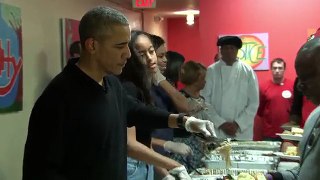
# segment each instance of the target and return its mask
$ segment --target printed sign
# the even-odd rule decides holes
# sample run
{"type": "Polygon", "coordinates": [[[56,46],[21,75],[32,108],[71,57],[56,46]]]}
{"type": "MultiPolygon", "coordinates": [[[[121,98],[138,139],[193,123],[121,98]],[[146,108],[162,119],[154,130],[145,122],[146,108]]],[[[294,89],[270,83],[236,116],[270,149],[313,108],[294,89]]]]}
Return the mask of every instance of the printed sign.
{"type": "MultiPolygon", "coordinates": [[[[254,33],[252,34],[237,34],[227,35],[230,36],[236,36],[240,37],[243,43],[242,47],[238,52],[238,56],[239,60],[240,60],[251,66],[254,70],[268,70],[269,68],[269,58],[268,37],[268,33],[254,33]]],[[[219,37],[228,36],[226,35],[220,35],[219,37]]]]}

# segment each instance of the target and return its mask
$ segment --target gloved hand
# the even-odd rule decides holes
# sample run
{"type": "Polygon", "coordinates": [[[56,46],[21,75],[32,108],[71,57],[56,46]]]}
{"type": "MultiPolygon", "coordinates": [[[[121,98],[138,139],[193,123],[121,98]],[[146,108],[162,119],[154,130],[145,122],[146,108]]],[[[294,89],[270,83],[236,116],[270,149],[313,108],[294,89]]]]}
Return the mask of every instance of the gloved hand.
{"type": "Polygon", "coordinates": [[[152,81],[155,86],[158,86],[161,81],[165,80],[167,79],[163,76],[158,67],[157,68],[155,73],[153,73],[152,77],[152,81]]]}
{"type": "Polygon", "coordinates": [[[184,143],[173,142],[171,141],[166,141],[164,144],[164,149],[169,152],[174,152],[172,153],[180,154],[184,156],[192,155],[192,150],[189,146],[184,143]]]}
{"type": "Polygon", "coordinates": [[[215,136],[216,138],[216,134],[214,129],[214,125],[211,121],[198,119],[194,117],[189,117],[185,123],[185,128],[188,132],[197,133],[201,133],[207,137],[211,136],[215,136]]]}
{"type": "Polygon", "coordinates": [[[177,167],[169,171],[170,174],[175,177],[179,179],[180,180],[191,180],[191,178],[188,173],[185,167],[183,166],[179,166],[181,167],[177,167]]]}
{"type": "Polygon", "coordinates": [[[175,177],[169,174],[162,179],[163,180],[175,180],[175,177]]]}

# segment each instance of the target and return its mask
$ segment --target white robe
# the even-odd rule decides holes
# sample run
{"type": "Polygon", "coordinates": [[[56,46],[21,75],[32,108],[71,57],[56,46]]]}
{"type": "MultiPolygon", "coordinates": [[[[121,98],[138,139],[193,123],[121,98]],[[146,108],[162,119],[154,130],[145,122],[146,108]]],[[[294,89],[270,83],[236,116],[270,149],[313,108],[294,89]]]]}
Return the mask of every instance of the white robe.
{"type": "Polygon", "coordinates": [[[239,140],[252,140],[253,136],[253,124],[259,103],[259,88],[256,75],[252,68],[238,60],[231,66],[227,66],[224,61],[221,60],[208,67],[206,78],[206,85],[201,93],[207,102],[212,105],[211,112],[212,120],[215,125],[215,129],[218,137],[224,138],[229,137],[221,130],[217,128],[227,121],[236,121],[240,128],[238,130],[235,138],[239,140]]]}

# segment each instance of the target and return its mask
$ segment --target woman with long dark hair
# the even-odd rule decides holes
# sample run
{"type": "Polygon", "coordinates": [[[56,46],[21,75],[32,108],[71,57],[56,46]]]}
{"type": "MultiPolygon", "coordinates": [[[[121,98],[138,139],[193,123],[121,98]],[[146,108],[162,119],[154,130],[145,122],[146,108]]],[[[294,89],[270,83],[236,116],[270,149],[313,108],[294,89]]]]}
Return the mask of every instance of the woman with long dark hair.
{"type": "MultiPolygon", "coordinates": [[[[172,87],[169,82],[167,82],[160,72],[157,66],[157,58],[154,49],[147,33],[140,31],[132,31],[129,46],[132,55],[123,69],[122,73],[119,77],[128,94],[148,105],[152,106],[153,104],[150,94],[150,89],[153,84],[159,85],[160,84],[167,89],[172,91],[172,95],[178,96],[178,98],[185,99],[179,92],[174,92],[172,87]]],[[[150,164],[161,167],[162,168],[172,170],[164,174],[164,179],[169,180],[175,178],[168,173],[177,174],[181,178],[189,179],[190,178],[184,167],[180,164],[170,159],[155,152],[151,148],[151,131],[146,129],[133,127],[127,129],[128,137],[128,147],[127,178],[133,180],[144,179],[153,180],[153,168],[150,164]]],[[[191,150],[188,146],[185,150],[191,150]]]]}

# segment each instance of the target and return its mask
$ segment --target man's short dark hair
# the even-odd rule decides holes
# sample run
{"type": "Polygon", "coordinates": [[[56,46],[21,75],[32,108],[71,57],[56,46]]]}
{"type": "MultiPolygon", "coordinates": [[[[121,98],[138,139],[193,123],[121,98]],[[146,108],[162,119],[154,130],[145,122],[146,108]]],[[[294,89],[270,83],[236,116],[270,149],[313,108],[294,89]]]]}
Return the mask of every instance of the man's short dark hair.
{"type": "Polygon", "coordinates": [[[74,57],[76,55],[74,54],[79,54],[80,56],[81,49],[81,45],[80,41],[74,41],[70,46],[69,51],[70,57],[74,57]]]}
{"type": "Polygon", "coordinates": [[[272,60],[270,66],[271,70],[272,68],[272,67],[275,62],[279,63],[283,63],[284,67],[285,70],[286,68],[286,61],[285,63],[284,59],[280,58],[276,58],[272,60]]]}
{"type": "Polygon", "coordinates": [[[81,42],[82,47],[84,47],[85,41],[89,38],[94,38],[98,40],[102,40],[104,39],[106,35],[106,31],[111,30],[113,25],[129,25],[128,19],[125,16],[125,15],[118,11],[109,7],[106,7],[100,6],[95,8],[94,8],[86,13],[82,18],[80,22],[79,29],[80,40],[81,42]]]}

